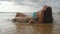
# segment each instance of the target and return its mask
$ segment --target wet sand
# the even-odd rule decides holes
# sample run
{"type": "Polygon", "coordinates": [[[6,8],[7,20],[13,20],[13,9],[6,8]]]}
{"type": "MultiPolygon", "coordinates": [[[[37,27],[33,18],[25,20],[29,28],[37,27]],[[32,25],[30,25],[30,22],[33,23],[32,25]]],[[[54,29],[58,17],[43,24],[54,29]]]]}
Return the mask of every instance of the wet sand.
{"type": "Polygon", "coordinates": [[[50,24],[30,24],[22,23],[24,24],[20,23],[15,23],[11,21],[8,19],[10,17],[6,17],[6,14],[4,18],[3,14],[1,17],[0,15],[0,34],[60,34],[60,15],[59,14],[55,14],[53,15],[54,19],[54,23],[50,24]]]}

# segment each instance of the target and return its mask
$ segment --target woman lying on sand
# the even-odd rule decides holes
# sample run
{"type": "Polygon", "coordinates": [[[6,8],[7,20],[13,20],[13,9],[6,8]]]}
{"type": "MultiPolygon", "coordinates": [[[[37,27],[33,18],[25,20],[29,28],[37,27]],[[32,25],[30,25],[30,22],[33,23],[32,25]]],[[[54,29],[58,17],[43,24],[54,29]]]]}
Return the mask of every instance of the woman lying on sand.
{"type": "MultiPolygon", "coordinates": [[[[28,16],[21,13],[20,13],[19,12],[16,14],[16,17],[13,19],[14,22],[43,23],[44,21],[45,20],[45,22],[47,22],[46,19],[48,18],[49,19],[47,14],[45,14],[45,12],[48,12],[46,11],[49,6],[45,5],[42,9],[41,11],[35,12],[32,14],[32,16],[28,16]],[[46,15],[47,15],[47,16],[46,15]],[[44,19],[45,18],[45,19],[44,19]]],[[[51,15],[53,15],[51,14],[50,16],[52,17],[51,15]]],[[[49,11],[48,11],[49,12],[49,11]]],[[[52,19],[52,18],[51,19],[52,19]]]]}

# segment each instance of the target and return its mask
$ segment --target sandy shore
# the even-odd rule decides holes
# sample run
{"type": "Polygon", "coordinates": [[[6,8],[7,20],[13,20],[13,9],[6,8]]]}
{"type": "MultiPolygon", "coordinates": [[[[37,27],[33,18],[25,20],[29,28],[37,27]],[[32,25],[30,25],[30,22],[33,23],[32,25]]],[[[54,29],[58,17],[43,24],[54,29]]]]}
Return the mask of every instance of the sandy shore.
{"type": "Polygon", "coordinates": [[[14,23],[11,21],[10,22],[10,18],[14,17],[16,15],[14,14],[15,15],[7,14],[0,14],[0,34],[60,34],[60,15],[58,14],[53,14],[53,17],[55,22],[52,24],[26,24],[14,23]]]}

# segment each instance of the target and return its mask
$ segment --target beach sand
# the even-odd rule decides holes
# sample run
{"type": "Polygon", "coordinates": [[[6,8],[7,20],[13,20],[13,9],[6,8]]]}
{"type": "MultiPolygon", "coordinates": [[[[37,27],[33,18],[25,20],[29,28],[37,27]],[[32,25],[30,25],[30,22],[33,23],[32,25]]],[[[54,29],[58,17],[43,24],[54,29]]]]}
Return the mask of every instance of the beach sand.
{"type": "Polygon", "coordinates": [[[12,15],[8,13],[9,14],[3,13],[5,14],[0,13],[0,34],[60,34],[60,14],[53,14],[54,22],[55,23],[49,24],[30,24],[22,23],[24,24],[20,23],[15,23],[11,21],[11,18],[15,16],[15,15],[16,14],[12,15]]]}

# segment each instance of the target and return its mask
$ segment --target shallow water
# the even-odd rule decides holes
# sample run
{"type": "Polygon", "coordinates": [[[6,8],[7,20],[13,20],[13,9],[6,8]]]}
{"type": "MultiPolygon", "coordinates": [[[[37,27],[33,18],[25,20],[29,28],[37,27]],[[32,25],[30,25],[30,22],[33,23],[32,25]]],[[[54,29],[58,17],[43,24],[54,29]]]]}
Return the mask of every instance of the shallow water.
{"type": "Polygon", "coordinates": [[[53,24],[30,24],[22,23],[24,24],[19,23],[15,23],[11,21],[11,18],[15,16],[15,12],[14,14],[7,14],[9,13],[5,14],[1,14],[0,12],[0,34],[60,34],[60,14],[53,14],[53,16],[54,20],[55,20],[53,24]]]}

